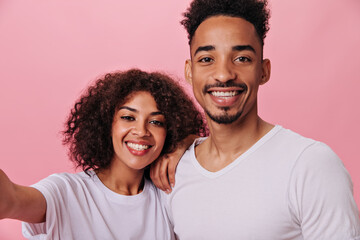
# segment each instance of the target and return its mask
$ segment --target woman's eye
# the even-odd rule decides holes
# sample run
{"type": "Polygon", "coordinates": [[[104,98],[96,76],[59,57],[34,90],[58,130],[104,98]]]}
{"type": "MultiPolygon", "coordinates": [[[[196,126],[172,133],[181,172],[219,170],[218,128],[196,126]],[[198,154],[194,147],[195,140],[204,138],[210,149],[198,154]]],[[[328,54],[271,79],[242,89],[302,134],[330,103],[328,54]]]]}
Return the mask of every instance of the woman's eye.
{"type": "Polygon", "coordinates": [[[198,61],[204,63],[210,62],[213,60],[209,57],[206,57],[202,58],[198,61]]]}
{"type": "Polygon", "coordinates": [[[160,121],[155,120],[151,120],[153,121],[150,121],[150,123],[157,126],[162,126],[160,127],[164,126],[164,123],[160,121]]]}
{"type": "Polygon", "coordinates": [[[239,57],[235,59],[235,61],[244,62],[251,62],[251,59],[247,57],[242,57],[244,56],[240,57],[239,57]]]}
{"type": "Polygon", "coordinates": [[[121,116],[120,118],[127,121],[133,121],[134,119],[134,117],[128,116],[121,116]]]}

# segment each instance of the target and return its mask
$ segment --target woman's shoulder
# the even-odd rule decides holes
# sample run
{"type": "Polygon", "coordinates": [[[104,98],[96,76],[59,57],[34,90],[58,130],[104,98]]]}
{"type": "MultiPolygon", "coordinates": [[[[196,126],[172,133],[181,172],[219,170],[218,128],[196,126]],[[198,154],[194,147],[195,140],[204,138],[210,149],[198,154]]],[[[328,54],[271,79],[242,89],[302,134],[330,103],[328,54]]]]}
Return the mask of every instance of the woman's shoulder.
{"type": "Polygon", "coordinates": [[[69,189],[73,189],[75,191],[81,188],[88,188],[89,185],[93,185],[94,171],[90,171],[87,173],[83,172],[73,173],[67,173],[65,172],[52,174],[38,182],[32,185],[32,187],[37,188],[40,192],[44,193],[44,191],[54,192],[60,191],[62,192],[69,191],[69,189]]]}

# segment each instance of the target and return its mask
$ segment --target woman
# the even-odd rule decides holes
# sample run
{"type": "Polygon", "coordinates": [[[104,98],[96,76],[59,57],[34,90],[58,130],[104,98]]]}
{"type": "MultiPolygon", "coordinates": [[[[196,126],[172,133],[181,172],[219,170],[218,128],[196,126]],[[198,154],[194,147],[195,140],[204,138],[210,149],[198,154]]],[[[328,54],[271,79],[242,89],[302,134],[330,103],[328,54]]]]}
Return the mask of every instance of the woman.
{"type": "Polygon", "coordinates": [[[69,156],[83,172],[73,174],[65,173],[52,175],[29,188],[12,183],[1,170],[0,177],[0,218],[12,218],[28,222],[23,224],[24,237],[34,239],[173,239],[173,235],[155,189],[147,177],[147,168],[159,155],[172,152],[182,140],[191,134],[204,134],[201,116],[181,88],[168,77],[159,73],[148,73],[134,69],[128,71],[109,74],[95,83],[75,104],[69,116],[64,133],[64,144],[69,145],[69,156]]]}

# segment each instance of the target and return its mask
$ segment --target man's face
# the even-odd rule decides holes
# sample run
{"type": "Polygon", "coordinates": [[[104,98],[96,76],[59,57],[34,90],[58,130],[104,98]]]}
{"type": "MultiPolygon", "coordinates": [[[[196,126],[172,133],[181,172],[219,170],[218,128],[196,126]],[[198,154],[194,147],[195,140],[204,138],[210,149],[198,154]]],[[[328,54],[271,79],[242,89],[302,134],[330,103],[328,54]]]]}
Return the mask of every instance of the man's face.
{"type": "Polygon", "coordinates": [[[269,79],[270,71],[270,64],[269,60],[262,60],[262,46],[253,25],[242,18],[223,16],[215,16],[207,19],[200,24],[193,37],[191,45],[191,60],[186,60],[185,70],[185,74],[188,81],[192,84],[195,97],[210,119],[221,124],[229,124],[246,117],[257,116],[257,93],[259,85],[264,83],[269,79]]]}

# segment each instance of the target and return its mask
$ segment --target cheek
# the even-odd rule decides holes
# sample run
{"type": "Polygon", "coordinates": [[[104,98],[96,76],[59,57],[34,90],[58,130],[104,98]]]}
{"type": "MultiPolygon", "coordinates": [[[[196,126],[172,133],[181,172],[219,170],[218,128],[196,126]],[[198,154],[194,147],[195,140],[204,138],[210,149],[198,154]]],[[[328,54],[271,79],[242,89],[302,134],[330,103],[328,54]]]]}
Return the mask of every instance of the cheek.
{"type": "Polygon", "coordinates": [[[117,152],[121,149],[122,141],[122,137],[119,136],[118,132],[113,132],[112,137],[112,143],[114,151],[117,152]]]}
{"type": "Polygon", "coordinates": [[[263,73],[262,71],[262,67],[261,63],[259,63],[254,70],[255,71],[254,76],[255,74],[256,79],[260,81],[263,73]]]}
{"type": "Polygon", "coordinates": [[[194,95],[200,95],[202,93],[203,85],[202,86],[201,81],[197,80],[193,80],[193,82],[192,86],[194,95]]]}
{"type": "Polygon", "coordinates": [[[128,133],[130,128],[126,128],[126,127],[119,124],[117,124],[113,126],[112,131],[112,137],[113,143],[115,143],[119,144],[122,140],[127,134],[128,133]]]}
{"type": "Polygon", "coordinates": [[[166,130],[164,129],[158,129],[160,130],[156,132],[154,136],[156,137],[154,137],[156,141],[156,143],[157,145],[159,150],[161,151],[165,142],[166,136],[166,130]]]}

